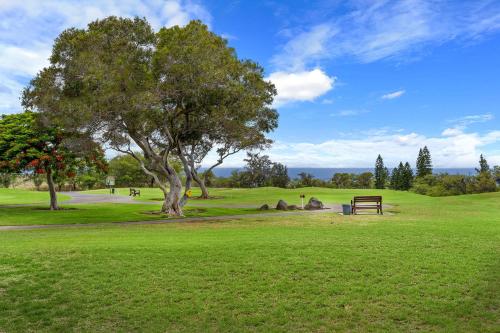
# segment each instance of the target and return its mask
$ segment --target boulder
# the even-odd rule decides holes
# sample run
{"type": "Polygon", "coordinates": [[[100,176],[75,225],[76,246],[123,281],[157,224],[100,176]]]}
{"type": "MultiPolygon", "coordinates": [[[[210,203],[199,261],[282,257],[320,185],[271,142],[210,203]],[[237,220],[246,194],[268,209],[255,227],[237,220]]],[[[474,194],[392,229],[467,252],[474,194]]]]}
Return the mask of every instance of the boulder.
{"type": "Polygon", "coordinates": [[[316,198],[312,197],[304,208],[304,209],[309,210],[319,210],[324,208],[324,207],[323,203],[316,198]]]}
{"type": "Polygon", "coordinates": [[[277,210],[282,210],[284,211],[288,209],[288,206],[286,202],[282,200],[279,200],[279,201],[276,207],[277,210]]]}
{"type": "Polygon", "coordinates": [[[290,205],[286,208],[289,210],[297,210],[300,208],[296,205],[290,205]]]}
{"type": "Polygon", "coordinates": [[[265,204],[263,205],[258,209],[262,211],[266,210],[269,210],[270,208],[268,204],[265,204]]]}

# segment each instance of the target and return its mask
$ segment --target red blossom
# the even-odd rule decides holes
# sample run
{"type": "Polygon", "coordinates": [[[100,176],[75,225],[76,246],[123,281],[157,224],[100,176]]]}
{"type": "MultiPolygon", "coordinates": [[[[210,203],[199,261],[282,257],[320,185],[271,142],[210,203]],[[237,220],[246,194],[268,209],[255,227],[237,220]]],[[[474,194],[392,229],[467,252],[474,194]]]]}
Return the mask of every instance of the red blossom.
{"type": "Polygon", "coordinates": [[[35,168],[40,164],[40,160],[36,159],[32,160],[31,162],[29,162],[27,166],[30,167],[35,168]]]}

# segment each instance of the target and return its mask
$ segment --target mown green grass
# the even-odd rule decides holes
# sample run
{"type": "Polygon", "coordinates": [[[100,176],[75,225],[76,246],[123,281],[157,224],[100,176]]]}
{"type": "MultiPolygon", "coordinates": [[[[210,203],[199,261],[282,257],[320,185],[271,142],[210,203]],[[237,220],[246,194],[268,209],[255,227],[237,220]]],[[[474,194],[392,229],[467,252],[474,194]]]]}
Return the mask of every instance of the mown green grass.
{"type": "MultiPolygon", "coordinates": [[[[132,204],[112,203],[90,204],[65,204],[64,200],[69,199],[67,195],[59,195],[63,200],[60,204],[61,210],[53,211],[48,210],[48,203],[39,204],[49,197],[46,192],[34,192],[10,189],[0,189],[0,225],[37,225],[60,224],[77,224],[100,223],[134,221],[141,221],[160,220],[170,218],[165,214],[159,214],[161,203],[151,204],[132,204]]],[[[184,217],[206,217],[211,216],[255,214],[261,212],[256,208],[250,208],[212,207],[185,207],[184,212],[184,217]]],[[[274,209],[267,212],[275,212],[274,209]]]]}
{"type": "MultiPolygon", "coordinates": [[[[41,192],[15,189],[17,190],[10,189],[0,188],[0,205],[25,204],[38,204],[45,203],[48,205],[50,200],[48,192],[41,192]]],[[[70,198],[67,196],[62,194],[58,194],[58,200],[61,201],[67,200],[70,198]]]]}
{"type": "Polygon", "coordinates": [[[192,331],[259,331],[263,332],[318,331],[394,332],[409,331],[436,332],[498,332],[500,283],[500,193],[456,197],[436,198],[394,193],[397,214],[390,216],[358,216],[344,217],[333,214],[243,219],[224,222],[184,223],[119,227],[115,226],[0,232],[0,332],[131,331],[163,332],[192,331]]]}
{"type": "MultiPolygon", "coordinates": [[[[188,202],[192,205],[254,205],[257,207],[266,203],[272,206],[276,205],[279,199],[283,199],[289,204],[301,205],[300,194],[306,195],[306,202],[311,197],[315,197],[326,203],[349,203],[353,196],[358,195],[383,195],[384,202],[388,203],[418,201],[432,200],[432,198],[414,194],[415,193],[387,190],[365,189],[335,189],[312,187],[293,189],[286,189],[270,187],[264,187],[251,189],[221,188],[210,189],[210,194],[214,199],[202,200],[196,198],[200,193],[199,188],[193,188],[193,199],[188,202]]],[[[160,190],[156,188],[141,188],[141,196],[134,199],[141,201],[161,200],[162,194],[160,190]]],[[[117,195],[129,195],[129,189],[127,188],[117,188],[117,195]]],[[[109,193],[109,190],[92,190],[84,193],[109,193]]]]}
{"type": "MultiPolygon", "coordinates": [[[[104,204],[86,204],[62,205],[62,210],[56,211],[49,211],[46,206],[32,206],[0,207],[0,225],[38,225],[61,224],[74,224],[105,223],[135,221],[145,221],[169,219],[168,215],[159,213],[160,205],[116,204],[106,203],[104,204]]],[[[209,207],[205,208],[187,207],[184,211],[184,217],[201,217],[231,215],[242,215],[259,213],[258,209],[242,208],[225,208],[209,207]]]]}

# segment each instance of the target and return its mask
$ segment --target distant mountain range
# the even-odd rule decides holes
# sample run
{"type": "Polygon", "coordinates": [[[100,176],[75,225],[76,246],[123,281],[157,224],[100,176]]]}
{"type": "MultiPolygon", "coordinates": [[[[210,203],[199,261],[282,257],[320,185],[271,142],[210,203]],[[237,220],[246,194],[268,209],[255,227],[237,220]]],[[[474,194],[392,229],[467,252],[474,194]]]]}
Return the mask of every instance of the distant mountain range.
{"type": "MultiPolygon", "coordinates": [[[[304,172],[312,174],[316,178],[326,180],[330,179],[336,173],[350,173],[359,174],[365,172],[374,172],[374,168],[288,168],[289,177],[293,179],[298,178],[298,174],[304,172]]],[[[470,175],[474,175],[476,172],[474,168],[436,168],[432,171],[437,174],[441,173],[456,174],[470,175]]],[[[231,172],[235,170],[243,170],[243,168],[228,168],[223,167],[219,168],[215,168],[213,171],[216,176],[221,177],[226,177],[230,176],[231,172]]],[[[391,170],[393,169],[389,168],[391,170]]]]}

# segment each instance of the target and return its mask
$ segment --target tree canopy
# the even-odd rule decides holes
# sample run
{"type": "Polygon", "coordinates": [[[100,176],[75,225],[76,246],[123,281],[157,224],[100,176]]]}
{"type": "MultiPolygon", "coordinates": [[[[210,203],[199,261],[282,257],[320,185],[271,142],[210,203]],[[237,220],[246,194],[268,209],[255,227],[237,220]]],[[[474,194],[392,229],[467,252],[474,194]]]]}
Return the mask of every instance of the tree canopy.
{"type": "Polygon", "coordinates": [[[63,131],[59,128],[40,124],[39,115],[31,112],[18,113],[20,114],[4,115],[0,120],[0,171],[11,173],[24,172],[36,174],[45,174],[51,198],[50,207],[53,211],[58,209],[57,199],[54,184],[54,180],[70,178],[74,178],[78,168],[84,165],[92,165],[102,169],[106,169],[106,164],[103,158],[103,153],[99,146],[92,144],[92,149],[78,150],[72,148],[63,131]]]}
{"type": "Polygon", "coordinates": [[[277,127],[278,114],[271,106],[276,90],[272,84],[264,80],[262,67],[251,61],[238,59],[235,50],[229,47],[224,39],[211,32],[200,21],[193,21],[184,27],[163,28],[156,34],[145,19],[110,17],[90,23],[86,29],[67,29],[55,41],[49,67],[40,72],[27,89],[24,96],[25,104],[59,122],[62,127],[71,131],[89,134],[116,150],[130,155],[140,164],[143,171],[154,180],[166,197],[161,211],[174,215],[182,215],[182,184],[178,173],[170,162],[173,156],[181,162],[187,178],[185,192],[189,189],[196,168],[210,150],[216,149],[220,161],[235,151],[250,148],[259,148],[271,142],[264,136],[277,127]],[[142,157],[134,152],[139,149],[142,157]]]}
{"type": "Polygon", "coordinates": [[[379,154],[376,160],[375,167],[375,188],[380,189],[384,189],[386,184],[389,173],[388,169],[385,166],[382,158],[380,154],[379,154]]]}
{"type": "Polygon", "coordinates": [[[426,145],[424,148],[419,150],[419,152],[416,163],[417,174],[415,175],[418,177],[423,177],[427,175],[432,174],[432,161],[430,153],[426,145]]]}

